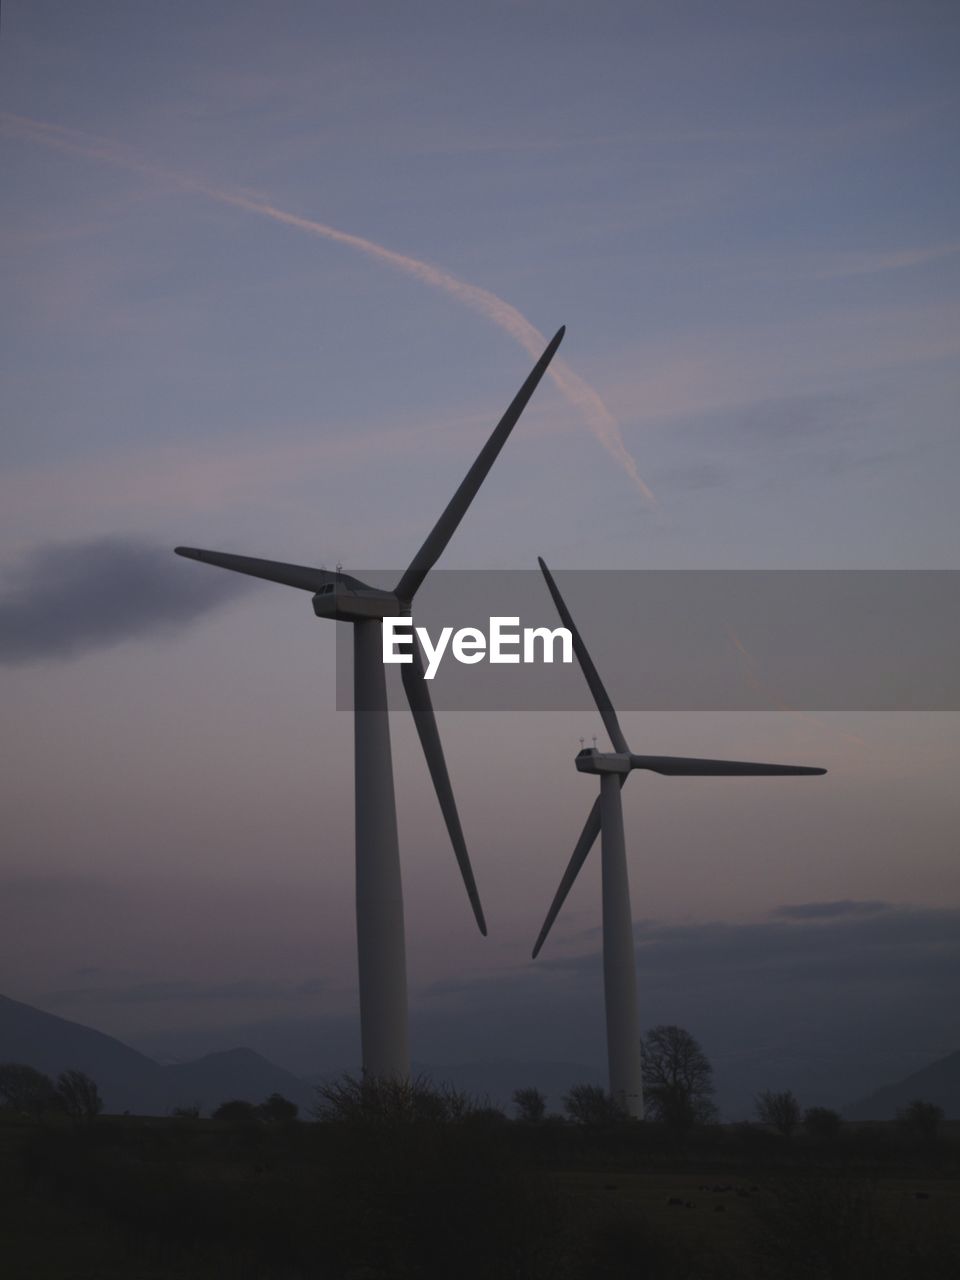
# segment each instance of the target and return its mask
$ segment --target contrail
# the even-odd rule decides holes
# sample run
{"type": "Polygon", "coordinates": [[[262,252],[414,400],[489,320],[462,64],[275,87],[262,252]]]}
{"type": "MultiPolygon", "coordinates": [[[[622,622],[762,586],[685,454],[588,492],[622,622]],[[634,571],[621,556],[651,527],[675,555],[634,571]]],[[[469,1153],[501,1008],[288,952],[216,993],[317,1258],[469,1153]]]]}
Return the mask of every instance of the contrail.
{"type": "MultiPolygon", "coordinates": [[[[492,292],[472,284],[419,259],[389,249],[373,241],[283,210],[262,199],[214,186],[202,180],[154,165],[142,159],[134,150],[114,141],[9,113],[0,113],[0,129],[14,136],[154,177],[217,201],[313,235],[348,246],[440,290],[487,318],[517,341],[530,356],[539,357],[547,339],[519,310],[492,292]]],[[[625,446],[618,422],[606,407],[597,391],[562,361],[554,360],[548,372],[565,399],[580,412],[588,427],[628,475],[647,501],[656,502],[653,494],[640,475],[635,460],[625,446]]]]}

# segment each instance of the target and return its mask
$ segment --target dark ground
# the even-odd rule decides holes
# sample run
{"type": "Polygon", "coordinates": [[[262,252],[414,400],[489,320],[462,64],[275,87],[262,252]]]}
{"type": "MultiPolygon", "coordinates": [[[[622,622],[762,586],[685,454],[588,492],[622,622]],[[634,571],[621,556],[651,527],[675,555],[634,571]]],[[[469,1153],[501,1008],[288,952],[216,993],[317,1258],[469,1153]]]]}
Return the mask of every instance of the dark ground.
{"type": "Polygon", "coordinates": [[[716,1126],[679,1138],[650,1125],[592,1130],[556,1121],[524,1126],[481,1113],[456,1123],[379,1125],[341,1123],[229,1124],[220,1121],[103,1117],[85,1125],[5,1119],[0,1128],[0,1268],[6,1280],[389,1280],[448,1278],[587,1280],[628,1277],[634,1280],[791,1280],[954,1280],[960,1273],[960,1134],[948,1132],[931,1141],[909,1140],[891,1125],[848,1126],[836,1140],[784,1139],[754,1128],[716,1126]]]}

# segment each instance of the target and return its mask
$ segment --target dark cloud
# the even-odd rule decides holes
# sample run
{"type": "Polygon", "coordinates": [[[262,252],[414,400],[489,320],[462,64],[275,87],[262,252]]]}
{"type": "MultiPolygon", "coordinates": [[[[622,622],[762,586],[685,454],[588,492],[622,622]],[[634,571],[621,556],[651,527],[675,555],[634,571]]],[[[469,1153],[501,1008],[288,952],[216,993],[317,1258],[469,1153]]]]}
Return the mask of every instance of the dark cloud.
{"type": "Polygon", "coordinates": [[[761,401],[726,416],[728,425],[733,432],[760,442],[776,442],[778,446],[787,441],[800,444],[827,435],[833,436],[837,431],[860,423],[866,407],[854,398],[830,395],[799,395],[761,401]]]}
{"type": "Polygon", "coordinates": [[[862,915],[870,915],[891,909],[889,904],[880,901],[843,899],[835,901],[784,905],[777,908],[772,914],[786,919],[803,920],[829,919],[841,916],[862,915]]]}
{"type": "Polygon", "coordinates": [[[0,603],[0,662],[9,664],[70,658],[86,651],[145,635],[186,625],[250,588],[252,583],[236,574],[204,572],[175,558],[172,549],[135,539],[112,537],[87,542],[36,547],[8,576],[0,603]]]}
{"type": "Polygon", "coordinates": [[[50,1003],[60,1006],[82,1003],[95,1003],[99,1005],[149,1004],[175,1002],[252,1002],[277,999],[290,996],[306,996],[318,994],[325,989],[325,984],[316,978],[295,984],[249,979],[240,979],[228,982],[214,983],[175,979],[141,982],[125,985],[72,988],[53,992],[47,997],[50,1003]]]}
{"type": "MultiPolygon", "coordinates": [[[[646,921],[634,925],[638,962],[648,984],[671,986],[682,975],[707,974],[711,983],[735,977],[738,982],[774,980],[797,989],[802,984],[845,986],[852,983],[882,986],[887,983],[960,981],[960,909],[915,907],[874,902],[839,901],[778,907],[771,920],[737,924],[719,922],[667,925],[646,921]]],[[[567,972],[600,973],[600,950],[543,960],[544,966],[567,972]]]]}
{"type": "Polygon", "coordinates": [[[731,450],[738,454],[738,466],[748,457],[758,465],[775,464],[779,472],[788,457],[793,483],[806,476],[830,477],[853,472],[871,473],[898,467],[915,458],[922,445],[918,440],[896,447],[878,447],[871,405],[863,397],[810,394],[775,398],[690,419],[681,430],[697,452],[697,463],[678,463],[673,472],[665,468],[664,479],[682,488],[705,488],[734,481],[736,470],[730,468],[731,450]]]}

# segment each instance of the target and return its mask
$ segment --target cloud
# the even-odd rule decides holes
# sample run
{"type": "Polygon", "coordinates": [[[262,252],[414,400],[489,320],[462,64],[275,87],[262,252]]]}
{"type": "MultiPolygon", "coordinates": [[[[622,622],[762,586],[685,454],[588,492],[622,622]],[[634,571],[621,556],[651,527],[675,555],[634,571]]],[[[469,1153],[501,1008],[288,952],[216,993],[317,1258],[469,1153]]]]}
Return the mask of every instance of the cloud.
{"type": "MultiPolygon", "coordinates": [[[[214,186],[198,178],[159,168],[143,160],[133,149],[112,141],[6,112],[0,118],[3,128],[13,135],[101,162],[132,170],[317,237],[330,240],[353,249],[447,294],[492,322],[519,343],[528,354],[538,359],[548,340],[517,308],[492,292],[465,281],[425,261],[392,250],[373,241],[281,209],[262,198],[214,186]]],[[[646,499],[654,501],[653,494],[640,476],[635,460],[626,448],[619,425],[595,389],[569,367],[563,360],[555,358],[547,372],[566,400],[578,410],[593,434],[624,470],[646,499]]]]}
{"type": "Polygon", "coordinates": [[[816,902],[779,906],[772,914],[786,919],[801,920],[834,919],[838,917],[873,915],[890,909],[888,904],[881,901],[871,900],[860,901],[848,899],[827,902],[816,902]]]}
{"type": "Polygon", "coordinates": [[[960,254],[960,242],[953,242],[880,252],[856,251],[838,255],[830,262],[813,273],[816,279],[831,279],[906,269],[960,254]]]}
{"type": "Polygon", "coordinates": [[[78,543],[37,547],[8,576],[5,593],[0,598],[0,663],[11,664],[67,658],[136,637],[185,626],[246,591],[253,585],[233,574],[203,575],[185,572],[168,548],[120,536],[78,543]]]}
{"type": "Polygon", "coordinates": [[[145,981],[122,986],[107,986],[72,988],[51,992],[46,999],[57,1006],[91,1003],[102,1005],[138,1005],[175,1002],[243,1002],[274,1001],[287,996],[314,996],[326,991],[326,984],[316,979],[305,980],[295,984],[244,978],[231,981],[209,983],[183,979],[145,981]]]}

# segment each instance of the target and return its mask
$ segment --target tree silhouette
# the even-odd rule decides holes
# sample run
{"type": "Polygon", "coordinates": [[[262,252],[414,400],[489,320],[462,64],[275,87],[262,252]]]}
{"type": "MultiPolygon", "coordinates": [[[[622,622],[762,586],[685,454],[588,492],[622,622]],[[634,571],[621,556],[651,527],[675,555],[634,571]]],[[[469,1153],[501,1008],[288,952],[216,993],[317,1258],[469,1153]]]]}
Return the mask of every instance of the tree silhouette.
{"type": "Polygon", "coordinates": [[[602,1087],[586,1084],[579,1084],[572,1087],[562,1100],[569,1118],[577,1123],[593,1127],[609,1125],[621,1121],[625,1118],[625,1113],[610,1095],[602,1087]]]}
{"type": "Polygon", "coordinates": [[[0,1098],[9,1109],[38,1121],[43,1115],[63,1110],[63,1099],[54,1086],[50,1077],[29,1065],[16,1063],[0,1064],[0,1098]]]}
{"type": "Polygon", "coordinates": [[[61,1097],[65,1113],[77,1121],[91,1121],[102,1111],[103,1103],[96,1084],[90,1076],[80,1070],[70,1069],[60,1073],[57,1082],[57,1092],[61,1097]]]}
{"type": "Polygon", "coordinates": [[[479,1110],[477,1102],[465,1093],[445,1086],[438,1086],[422,1075],[411,1080],[345,1075],[317,1086],[318,1102],[312,1113],[321,1122],[336,1122],[357,1125],[380,1125],[459,1122],[474,1115],[479,1110]]]}
{"type": "Polygon", "coordinates": [[[763,1091],[755,1098],[755,1109],[760,1122],[771,1127],[783,1136],[789,1138],[799,1126],[801,1121],[801,1106],[791,1090],[778,1092],[770,1091],[763,1091]]]}
{"type": "Polygon", "coordinates": [[[299,1108],[297,1104],[289,1100],[278,1092],[274,1092],[257,1108],[257,1112],[263,1119],[276,1123],[288,1123],[297,1119],[299,1108]]]}
{"type": "Polygon", "coordinates": [[[696,1123],[708,1123],[716,1118],[716,1109],[711,1101],[714,1091],[712,1066],[695,1038],[683,1028],[670,1024],[656,1026],[647,1033],[642,1044],[643,1080],[648,1118],[661,1121],[673,1128],[682,1129],[696,1123]]]}
{"type": "Polygon", "coordinates": [[[255,1124],[258,1118],[257,1108],[251,1103],[245,1100],[235,1099],[223,1102],[212,1113],[212,1119],[228,1122],[232,1124],[255,1124]]]}
{"type": "Polygon", "coordinates": [[[513,1094],[513,1099],[518,1120],[525,1123],[539,1123],[543,1121],[546,1111],[546,1098],[539,1090],[534,1087],[516,1089],[513,1094]]]}
{"type": "Polygon", "coordinates": [[[840,1114],[831,1109],[823,1107],[813,1107],[805,1110],[802,1121],[802,1127],[809,1136],[820,1139],[833,1139],[839,1135],[842,1125],[842,1120],[840,1114]]]}
{"type": "Polygon", "coordinates": [[[945,1113],[943,1108],[936,1104],[919,1099],[915,1099],[906,1107],[897,1112],[897,1122],[902,1130],[913,1137],[930,1140],[936,1137],[944,1119],[945,1113]]]}

